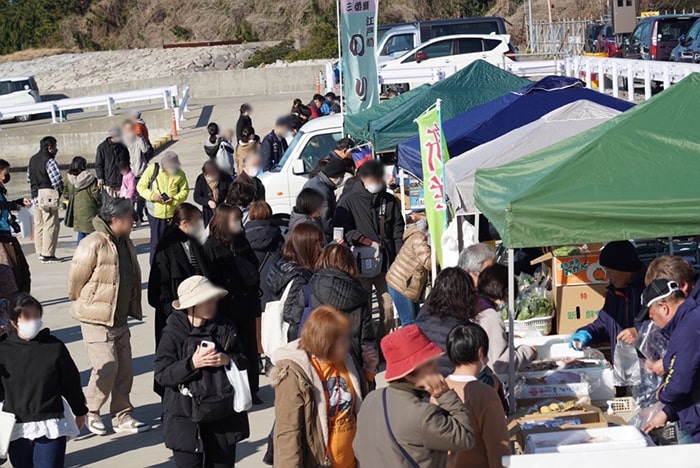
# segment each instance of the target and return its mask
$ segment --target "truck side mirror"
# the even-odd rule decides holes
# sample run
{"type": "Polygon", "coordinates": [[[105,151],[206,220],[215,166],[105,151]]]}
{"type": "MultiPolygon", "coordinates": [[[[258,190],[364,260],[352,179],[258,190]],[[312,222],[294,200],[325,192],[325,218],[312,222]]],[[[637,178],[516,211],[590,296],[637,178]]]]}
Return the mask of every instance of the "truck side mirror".
{"type": "Polygon", "coordinates": [[[293,162],[292,169],[292,173],[295,175],[302,175],[306,174],[306,169],[304,164],[304,160],[298,159],[293,162]]]}
{"type": "Polygon", "coordinates": [[[423,52],[418,52],[416,55],[416,63],[419,63],[423,61],[428,59],[428,57],[427,53],[423,52]]]}

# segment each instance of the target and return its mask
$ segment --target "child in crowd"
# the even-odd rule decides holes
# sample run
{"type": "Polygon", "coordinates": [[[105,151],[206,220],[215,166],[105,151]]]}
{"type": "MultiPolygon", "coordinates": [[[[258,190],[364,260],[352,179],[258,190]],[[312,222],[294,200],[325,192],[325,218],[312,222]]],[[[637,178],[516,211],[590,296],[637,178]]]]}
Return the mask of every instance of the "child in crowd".
{"type": "MultiPolygon", "coordinates": [[[[138,197],[136,189],[136,178],[130,166],[130,162],[128,161],[119,161],[118,168],[122,176],[122,183],[119,194],[119,198],[124,198],[130,200],[135,203],[138,201],[138,197]]],[[[137,226],[141,224],[140,219],[135,213],[134,218],[137,226]]]]}
{"type": "Polygon", "coordinates": [[[12,303],[9,314],[10,333],[0,339],[0,398],[4,401],[2,410],[15,416],[16,422],[10,438],[9,457],[13,467],[64,467],[67,438],[77,437],[80,428],[84,425],[87,409],[81,385],[79,372],[64,343],[52,335],[42,322],[43,309],[41,303],[27,293],[20,293],[12,303]]]}
{"type": "Polygon", "coordinates": [[[77,243],[95,230],[92,222],[102,204],[102,196],[98,181],[94,175],[87,171],[87,160],[79,155],[72,160],[68,170],[67,180],[64,184],[63,196],[67,198],[67,208],[64,220],[65,225],[74,229],[77,234],[77,243]]]}
{"type": "Polygon", "coordinates": [[[449,453],[447,467],[500,468],[502,457],[510,454],[509,439],[504,410],[497,392],[490,386],[479,380],[479,374],[488,362],[489,340],[485,330],[473,322],[453,328],[447,337],[447,355],[455,367],[455,372],[446,378],[447,386],[455,390],[469,412],[471,424],[474,431],[474,445],[470,450],[449,453]]]}

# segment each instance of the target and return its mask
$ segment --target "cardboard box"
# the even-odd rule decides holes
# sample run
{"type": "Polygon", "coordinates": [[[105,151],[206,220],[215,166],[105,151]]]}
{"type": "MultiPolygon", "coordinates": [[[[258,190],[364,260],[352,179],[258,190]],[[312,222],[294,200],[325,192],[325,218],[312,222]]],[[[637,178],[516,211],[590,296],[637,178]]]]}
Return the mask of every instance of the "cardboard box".
{"type": "Polygon", "coordinates": [[[543,382],[541,383],[524,383],[516,388],[516,398],[518,407],[528,407],[540,401],[548,399],[552,399],[560,401],[577,400],[584,398],[590,399],[590,386],[587,382],[573,383],[560,383],[548,384],[543,382]]]}
{"type": "Polygon", "coordinates": [[[596,318],[604,303],[605,297],[607,290],[607,284],[596,284],[592,285],[561,286],[554,289],[553,294],[556,310],[556,314],[555,318],[557,334],[570,334],[579,328],[593,322],[596,318]]]}
{"type": "Polygon", "coordinates": [[[595,284],[607,284],[608,281],[605,270],[599,263],[599,253],[590,253],[582,255],[561,257],[552,257],[552,266],[553,286],[556,287],[570,285],[595,284]]]}

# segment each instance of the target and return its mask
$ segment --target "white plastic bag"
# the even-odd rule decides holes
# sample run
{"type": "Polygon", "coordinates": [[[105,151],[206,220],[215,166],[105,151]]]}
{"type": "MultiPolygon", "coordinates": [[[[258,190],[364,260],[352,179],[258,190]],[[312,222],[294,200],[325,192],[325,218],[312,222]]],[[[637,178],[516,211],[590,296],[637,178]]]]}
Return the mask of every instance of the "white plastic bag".
{"type": "Polygon", "coordinates": [[[286,287],[279,301],[271,301],[267,303],[261,318],[261,324],[262,346],[265,354],[271,357],[273,352],[286,345],[288,341],[287,336],[289,324],[284,321],[283,314],[285,304],[294,281],[290,281],[286,287]]]}
{"type": "Polygon", "coordinates": [[[33,230],[34,218],[32,211],[26,208],[21,208],[17,213],[17,221],[20,227],[20,235],[24,238],[28,239],[32,237],[33,230]]]}
{"type": "Polygon", "coordinates": [[[626,343],[620,340],[616,341],[613,366],[614,374],[614,386],[632,386],[639,385],[641,378],[641,372],[639,360],[635,346],[626,343]]]}
{"type": "Polygon", "coordinates": [[[239,370],[234,362],[232,361],[230,366],[226,370],[226,374],[229,381],[234,389],[234,399],[233,406],[235,412],[240,413],[249,410],[252,406],[252,397],[247,374],[247,370],[239,370]]]}
{"type": "Polygon", "coordinates": [[[215,161],[220,170],[230,175],[234,173],[233,149],[230,144],[226,142],[222,142],[217,152],[215,161]]]}

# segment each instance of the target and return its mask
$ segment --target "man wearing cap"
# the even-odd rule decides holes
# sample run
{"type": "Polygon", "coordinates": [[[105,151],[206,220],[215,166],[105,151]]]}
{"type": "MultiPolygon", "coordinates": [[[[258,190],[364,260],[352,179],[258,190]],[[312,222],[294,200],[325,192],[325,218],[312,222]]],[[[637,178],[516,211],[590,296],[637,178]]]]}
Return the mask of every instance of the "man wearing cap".
{"type": "Polygon", "coordinates": [[[620,340],[633,345],[637,337],[635,325],[635,319],[641,308],[639,299],[644,287],[645,268],[639,259],[634,245],[628,241],[614,241],[608,243],[601,252],[599,263],[606,271],[609,281],[609,285],[604,304],[595,321],[588,325],[577,330],[570,338],[570,346],[576,348],[605,343],[610,343],[613,356],[616,341],[620,340]]]}
{"type": "Polygon", "coordinates": [[[173,216],[176,207],[187,199],[189,192],[187,177],[181,167],[178,155],[172,151],[167,151],[162,157],[160,163],[155,163],[147,167],[137,185],[137,192],[147,201],[150,233],[150,259],[152,263],[156,246],[168,222],[173,216]]]}
{"type": "Polygon", "coordinates": [[[93,222],[96,230],[81,241],[74,254],[68,276],[68,295],[72,302],[70,313],[80,324],[83,339],[92,370],[85,394],[89,411],[86,424],[91,433],[104,436],[107,432],[100,416],[100,410],[111,396],[110,410],[114,432],[138,433],[148,430],[149,426],[133,418],[131,414],[134,409],[130,401],[133,378],[133,368],[128,317],[142,320],[141,299],[141,273],[133,243],[129,237],[133,221],[133,209],[131,200],[110,197],[103,205],[93,222]]]}
{"type": "Polygon", "coordinates": [[[129,164],[130,160],[129,150],[121,141],[122,133],[120,127],[115,127],[110,130],[106,139],[97,146],[96,154],[95,167],[97,178],[102,185],[104,190],[104,194],[110,197],[118,197],[122,181],[122,176],[119,169],[120,163],[129,164]]]}
{"type": "Polygon", "coordinates": [[[439,374],[436,361],[444,352],[424,335],[416,325],[408,325],[385,337],[380,343],[386,362],[386,379],[389,387],[371,392],[364,401],[358,415],[357,430],[353,445],[354,452],[360,467],[446,467],[448,451],[458,452],[471,449],[475,439],[468,412],[456,393],[448,387],[443,377],[439,374]],[[438,406],[428,402],[428,396],[437,401],[438,406]]]}
{"type": "Polygon", "coordinates": [[[650,318],[669,340],[668,349],[662,360],[665,378],[658,394],[659,401],[664,404],[663,410],[654,417],[643,429],[647,432],[664,426],[668,422],[678,422],[680,427],[678,435],[679,443],[700,443],[700,339],[700,304],[696,290],[687,299],[676,280],[662,279],[654,279],[642,293],[642,304],[644,308],[638,319],[650,318]]]}
{"type": "Polygon", "coordinates": [[[332,158],[317,175],[309,179],[304,186],[304,188],[309,188],[314,190],[323,196],[324,202],[321,213],[321,219],[327,240],[331,241],[333,237],[333,218],[337,205],[335,191],[342,183],[346,172],[346,166],[343,160],[339,158],[332,158]]]}
{"type": "Polygon", "coordinates": [[[269,134],[264,137],[261,143],[260,150],[260,154],[263,171],[268,171],[274,167],[281,159],[288,146],[285,137],[286,133],[291,129],[286,118],[282,117],[277,119],[274,127],[269,134]]]}

